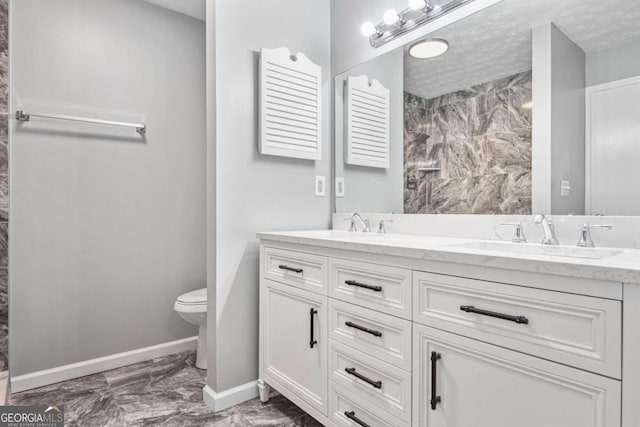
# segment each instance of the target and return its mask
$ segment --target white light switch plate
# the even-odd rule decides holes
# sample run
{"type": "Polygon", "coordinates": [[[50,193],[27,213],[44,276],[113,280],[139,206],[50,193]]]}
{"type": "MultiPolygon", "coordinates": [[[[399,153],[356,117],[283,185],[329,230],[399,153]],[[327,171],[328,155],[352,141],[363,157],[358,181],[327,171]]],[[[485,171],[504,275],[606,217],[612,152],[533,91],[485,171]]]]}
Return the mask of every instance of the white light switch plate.
{"type": "Polygon", "coordinates": [[[344,177],[338,177],[337,176],[335,186],[336,184],[336,197],[344,197],[345,195],[345,189],[344,184],[345,186],[345,181],[344,177]]]}
{"type": "Polygon", "coordinates": [[[325,177],[323,176],[316,176],[315,179],[315,196],[321,197],[325,196],[325,177]]]}
{"type": "Polygon", "coordinates": [[[570,181],[564,180],[562,180],[561,183],[561,197],[568,197],[570,196],[571,188],[570,181]]]}

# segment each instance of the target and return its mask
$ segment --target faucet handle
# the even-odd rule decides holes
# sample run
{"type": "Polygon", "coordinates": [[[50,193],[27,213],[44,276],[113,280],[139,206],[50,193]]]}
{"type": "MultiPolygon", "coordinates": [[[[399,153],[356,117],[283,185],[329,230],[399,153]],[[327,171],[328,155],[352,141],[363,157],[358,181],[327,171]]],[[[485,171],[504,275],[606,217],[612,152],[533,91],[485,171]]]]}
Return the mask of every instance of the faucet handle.
{"type": "Polygon", "coordinates": [[[512,240],[512,242],[517,243],[527,243],[526,237],[525,237],[523,229],[522,223],[518,221],[519,222],[504,222],[499,225],[504,226],[511,226],[515,227],[515,234],[512,240]]]}
{"type": "Polygon", "coordinates": [[[595,247],[595,244],[592,239],[590,230],[594,228],[599,229],[612,230],[614,226],[609,224],[599,225],[592,225],[588,223],[584,223],[581,232],[579,240],[577,244],[578,247],[595,247]]]}
{"type": "Polygon", "coordinates": [[[380,234],[386,234],[386,224],[389,223],[393,223],[393,220],[391,219],[386,219],[383,217],[379,220],[377,233],[380,234]]]}

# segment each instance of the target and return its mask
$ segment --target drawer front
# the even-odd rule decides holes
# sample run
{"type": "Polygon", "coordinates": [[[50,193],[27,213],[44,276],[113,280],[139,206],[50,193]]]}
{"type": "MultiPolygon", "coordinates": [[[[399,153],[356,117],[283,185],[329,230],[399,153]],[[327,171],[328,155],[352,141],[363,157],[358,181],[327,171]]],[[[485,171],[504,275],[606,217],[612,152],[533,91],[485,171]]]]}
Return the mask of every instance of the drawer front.
{"type": "Polygon", "coordinates": [[[330,258],[330,288],[329,293],[331,297],[411,320],[411,270],[354,261],[330,258]]]}
{"type": "Polygon", "coordinates": [[[411,322],[335,300],[329,298],[329,335],[333,340],[347,345],[402,369],[411,371],[411,322]]]}
{"type": "Polygon", "coordinates": [[[327,294],[328,258],[322,256],[268,247],[264,247],[263,260],[263,276],[268,279],[297,287],[325,295],[327,294]]]}
{"type": "Polygon", "coordinates": [[[616,301],[463,278],[418,272],[414,272],[414,321],[431,326],[590,371],[616,378],[621,378],[621,303],[616,301]]]}
{"type": "Polygon", "coordinates": [[[329,363],[330,381],[340,385],[351,393],[371,403],[373,407],[378,408],[408,423],[411,421],[411,373],[405,371],[346,346],[331,340],[329,344],[329,363]]]}
{"type": "Polygon", "coordinates": [[[375,427],[409,427],[411,424],[385,414],[380,409],[374,407],[370,404],[362,401],[345,389],[335,384],[330,384],[329,416],[330,420],[338,426],[351,427],[362,427],[366,426],[375,427]]]}

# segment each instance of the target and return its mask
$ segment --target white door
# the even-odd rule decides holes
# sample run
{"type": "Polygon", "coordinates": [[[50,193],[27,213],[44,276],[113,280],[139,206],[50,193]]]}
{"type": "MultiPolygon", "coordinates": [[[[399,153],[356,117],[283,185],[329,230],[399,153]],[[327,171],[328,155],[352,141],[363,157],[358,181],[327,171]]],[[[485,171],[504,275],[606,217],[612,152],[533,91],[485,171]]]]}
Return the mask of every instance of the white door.
{"type": "Polygon", "coordinates": [[[414,325],[414,425],[434,427],[620,427],[620,382],[573,368],[551,362],[421,325],[414,325]]]}
{"type": "Polygon", "coordinates": [[[602,214],[607,215],[640,215],[640,190],[637,184],[640,180],[640,77],[636,77],[587,88],[586,97],[587,107],[586,128],[586,215],[602,214]]]}
{"type": "Polygon", "coordinates": [[[267,384],[274,385],[285,395],[287,390],[304,400],[323,414],[327,415],[327,315],[326,311],[327,297],[286,285],[266,280],[264,280],[261,298],[261,316],[263,339],[263,379],[267,384]]]}

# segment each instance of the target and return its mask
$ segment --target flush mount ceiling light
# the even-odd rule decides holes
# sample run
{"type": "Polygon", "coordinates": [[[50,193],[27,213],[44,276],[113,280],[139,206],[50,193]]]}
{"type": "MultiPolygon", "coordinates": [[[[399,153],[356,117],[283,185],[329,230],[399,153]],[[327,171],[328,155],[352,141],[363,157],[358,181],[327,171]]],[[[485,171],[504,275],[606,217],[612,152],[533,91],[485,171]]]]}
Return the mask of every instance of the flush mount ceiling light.
{"type": "Polygon", "coordinates": [[[428,0],[408,0],[409,7],[401,12],[389,8],[383,15],[383,21],[376,25],[370,22],[366,22],[361,26],[361,31],[364,36],[369,37],[369,41],[372,46],[377,48],[393,40],[402,35],[452,11],[476,0],[450,0],[443,4],[435,6],[430,4],[428,0]]]}
{"type": "Polygon", "coordinates": [[[425,59],[434,58],[443,54],[449,49],[449,45],[447,41],[442,39],[425,39],[417,42],[410,46],[409,53],[412,57],[420,59],[425,59]]]}

